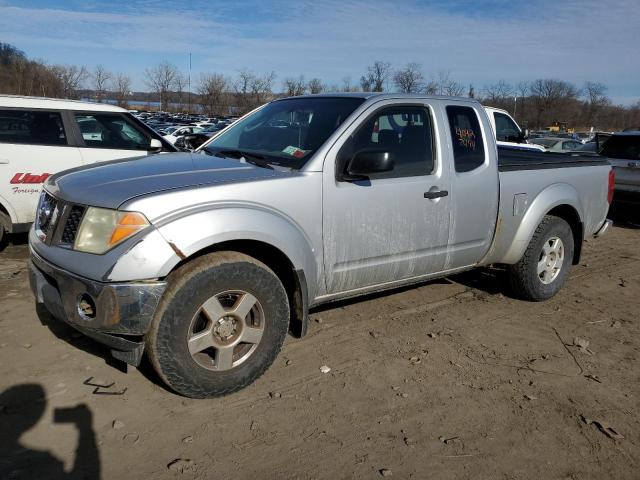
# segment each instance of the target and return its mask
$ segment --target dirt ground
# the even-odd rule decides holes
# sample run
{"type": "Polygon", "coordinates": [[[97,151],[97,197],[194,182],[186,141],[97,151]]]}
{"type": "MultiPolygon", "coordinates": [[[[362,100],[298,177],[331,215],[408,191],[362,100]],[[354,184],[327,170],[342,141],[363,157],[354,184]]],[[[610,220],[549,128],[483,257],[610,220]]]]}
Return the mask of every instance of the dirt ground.
{"type": "Polygon", "coordinates": [[[107,350],[37,312],[28,287],[26,268],[27,246],[20,240],[0,254],[0,467],[12,471],[7,478],[302,479],[393,478],[451,479],[640,479],[640,230],[624,224],[613,229],[606,237],[586,243],[581,265],[574,267],[564,291],[546,303],[528,303],[508,297],[499,271],[484,269],[411,288],[334,305],[312,312],[309,336],[301,340],[289,338],[274,366],[252,386],[236,394],[216,400],[188,400],[165,390],[148,364],[125,373],[105,361],[107,350]],[[324,364],[332,368],[328,374],[319,370],[324,364]],[[113,386],[96,389],[87,383],[113,386]]]}

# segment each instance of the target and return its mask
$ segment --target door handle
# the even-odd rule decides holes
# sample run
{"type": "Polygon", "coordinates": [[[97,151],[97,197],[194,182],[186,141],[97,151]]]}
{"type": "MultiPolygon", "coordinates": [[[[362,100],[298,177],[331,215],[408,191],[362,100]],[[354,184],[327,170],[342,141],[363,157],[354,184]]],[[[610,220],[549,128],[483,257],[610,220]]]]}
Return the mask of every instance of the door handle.
{"type": "Polygon", "coordinates": [[[0,158],[0,164],[9,164],[9,159],[1,157],[0,158]]]}
{"type": "Polygon", "coordinates": [[[424,192],[424,198],[429,199],[434,199],[443,197],[448,196],[449,191],[445,190],[438,190],[434,191],[424,192]]]}

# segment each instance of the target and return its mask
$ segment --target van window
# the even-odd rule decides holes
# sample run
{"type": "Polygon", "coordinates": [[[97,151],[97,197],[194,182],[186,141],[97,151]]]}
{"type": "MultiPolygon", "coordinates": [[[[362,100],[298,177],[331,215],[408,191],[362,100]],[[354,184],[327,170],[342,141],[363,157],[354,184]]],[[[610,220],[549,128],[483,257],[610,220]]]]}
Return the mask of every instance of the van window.
{"type": "Polygon", "coordinates": [[[392,106],[381,109],[368,118],[345,145],[339,156],[343,159],[363,150],[382,150],[389,153],[394,162],[393,170],[372,175],[371,179],[404,177],[428,175],[432,173],[434,169],[433,134],[430,114],[424,107],[404,106],[392,106]]]}
{"type": "Polygon", "coordinates": [[[496,139],[499,141],[515,141],[521,132],[513,120],[508,116],[502,113],[494,112],[494,116],[496,128],[496,139]]]}
{"type": "Polygon", "coordinates": [[[447,106],[446,109],[449,122],[453,148],[455,168],[456,172],[467,172],[475,169],[484,164],[485,158],[483,139],[478,118],[474,109],[470,107],[456,106],[447,106]]]}
{"type": "Polygon", "coordinates": [[[61,116],[59,112],[42,111],[34,110],[0,110],[0,143],[26,144],[39,145],[67,145],[67,138],[64,129],[61,116]]]}
{"type": "Polygon", "coordinates": [[[139,130],[129,121],[124,116],[119,114],[101,113],[75,113],[75,119],[83,138],[86,147],[95,148],[101,148],[125,150],[148,150],[150,145],[150,138],[139,130]]]}

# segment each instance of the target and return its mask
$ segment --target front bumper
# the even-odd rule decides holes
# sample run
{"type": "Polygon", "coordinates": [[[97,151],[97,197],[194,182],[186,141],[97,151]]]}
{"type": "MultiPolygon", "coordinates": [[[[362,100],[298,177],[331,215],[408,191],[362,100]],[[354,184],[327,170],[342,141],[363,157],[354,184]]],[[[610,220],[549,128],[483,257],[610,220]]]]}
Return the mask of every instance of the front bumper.
{"type": "Polygon", "coordinates": [[[49,263],[31,249],[30,268],[30,285],[38,303],[42,303],[53,317],[70,325],[86,335],[112,348],[114,356],[130,363],[137,364],[142,354],[143,344],[119,336],[141,336],[147,333],[161,297],[166,287],[166,282],[156,281],[143,282],[105,283],[90,280],[73,274],[49,263]],[[91,318],[84,313],[80,307],[81,300],[88,297],[94,302],[93,314],[91,318]]]}

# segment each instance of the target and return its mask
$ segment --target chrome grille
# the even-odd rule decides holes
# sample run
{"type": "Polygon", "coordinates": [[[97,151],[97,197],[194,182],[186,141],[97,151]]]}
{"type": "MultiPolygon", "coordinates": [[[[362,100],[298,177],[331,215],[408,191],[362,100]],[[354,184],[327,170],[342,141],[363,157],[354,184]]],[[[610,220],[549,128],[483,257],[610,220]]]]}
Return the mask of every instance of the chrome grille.
{"type": "Polygon", "coordinates": [[[59,245],[67,248],[71,248],[75,241],[86,207],[82,205],[71,204],[55,198],[47,192],[43,192],[38,206],[36,221],[36,231],[41,240],[49,245],[59,245]]]}
{"type": "Polygon", "coordinates": [[[36,221],[37,223],[37,227],[48,239],[55,228],[59,210],[58,200],[46,192],[43,192],[40,201],[38,208],[36,221]]]}
{"type": "Polygon", "coordinates": [[[85,211],[85,207],[77,205],[73,205],[70,209],[62,234],[61,239],[61,243],[71,245],[73,245],[81,222],[85,211]]]}

